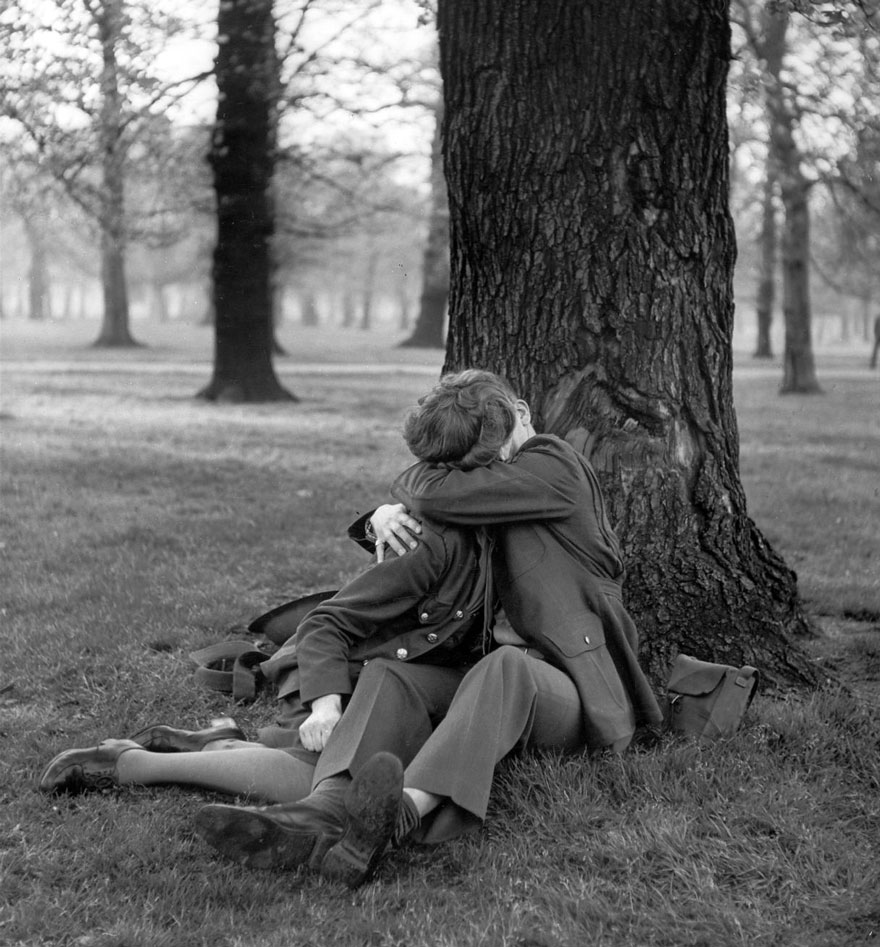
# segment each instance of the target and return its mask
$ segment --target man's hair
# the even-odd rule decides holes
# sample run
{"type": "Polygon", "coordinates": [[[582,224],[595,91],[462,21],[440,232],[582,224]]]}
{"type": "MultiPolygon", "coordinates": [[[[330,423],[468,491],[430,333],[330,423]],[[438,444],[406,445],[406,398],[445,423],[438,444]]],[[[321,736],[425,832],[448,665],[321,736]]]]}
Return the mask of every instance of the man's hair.
{"type": "Polygon", "coordinates": [[[469,369],[443,376],[437,386],[419,400],[419,405],[406,420],[403,434],[409,449],[418,459],[465,470],[487,465],[496,458],[515,427],[517,396],[504,379],[488,371],[469,369]]]}

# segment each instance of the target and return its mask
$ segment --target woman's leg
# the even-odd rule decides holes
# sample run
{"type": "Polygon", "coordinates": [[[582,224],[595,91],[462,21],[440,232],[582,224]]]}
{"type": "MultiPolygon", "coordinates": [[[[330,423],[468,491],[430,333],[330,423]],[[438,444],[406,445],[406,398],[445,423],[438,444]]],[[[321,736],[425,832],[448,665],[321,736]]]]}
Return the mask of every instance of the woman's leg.
{"type": "Polygon", "coordinates": [[[495,767],[509,752],[529,746],[572,750],[584,745],[582,714],[577,690],[567,675],[547,662],[528,657],[518,648],[502,647],[483,658],[465,677],[443,720],[406,768],[404,776],[405,791],[422,817],[428,816],[418,837],[434,843],[479,826],[484,819],[495,767]]]}
{"type": "Polygon", "coordinates": [[[216,741],[200,752],[168,753],[154,753],[132,749],[121,754],[116,765],[119,784],[159,785],[166,784],[190,786],[233,795],[248,795],[269,803],[295,802],[309,794],[314,767],[284,751],[239,741],[216,741]]]}

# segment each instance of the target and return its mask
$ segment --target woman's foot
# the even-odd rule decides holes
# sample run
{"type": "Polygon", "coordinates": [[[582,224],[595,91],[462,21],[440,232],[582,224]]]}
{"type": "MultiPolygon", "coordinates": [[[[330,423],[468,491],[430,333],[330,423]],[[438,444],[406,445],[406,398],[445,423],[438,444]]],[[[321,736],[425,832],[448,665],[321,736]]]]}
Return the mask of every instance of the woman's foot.
{"type": "Polygon", "coordinates": [[[40,790],[48,793],[96,791],[106,792],[120,785],[117,766],[120,755],[129,750],[143,750],[142,745],[130,740],[109,739],[92,748],[67,750],[56,756],[45,769],[38,784],[40,790]]]}
{"type": "Polygon", "coordinates": [[[153,725],[143,729],[130,737],[133,742],[152,752],[199,752],[210,742],[228,739],[246,741],[246,735],[231,717],[212,719],[210,727],[200,731],[191,731],[163,725],[153,725]]]}

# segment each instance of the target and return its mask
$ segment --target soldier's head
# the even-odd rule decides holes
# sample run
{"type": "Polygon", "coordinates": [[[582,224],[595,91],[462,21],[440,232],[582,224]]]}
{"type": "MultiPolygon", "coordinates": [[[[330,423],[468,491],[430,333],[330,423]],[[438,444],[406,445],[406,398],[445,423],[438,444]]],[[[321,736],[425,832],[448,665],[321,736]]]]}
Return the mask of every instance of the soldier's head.
{"type": "Polygon", "coordinates": [[[419,400],[418,407],[409,416],[404,427],[404,437],[412,453],[420,460],[462,469],[484,466],[497,459],[506,460],[521,445],[523,437],[533,431],[527,406],[504,379],[488,371],[470,369],[457,373],[445,375],[433,389],[419,400]]]}

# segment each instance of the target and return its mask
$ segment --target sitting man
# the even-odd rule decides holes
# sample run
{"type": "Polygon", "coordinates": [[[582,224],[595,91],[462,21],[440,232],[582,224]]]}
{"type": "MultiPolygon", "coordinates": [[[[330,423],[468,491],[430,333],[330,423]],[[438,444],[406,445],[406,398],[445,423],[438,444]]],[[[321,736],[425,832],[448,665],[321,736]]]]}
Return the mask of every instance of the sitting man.
{"type": "MultiPolygon", "coordinates": [[[[528,408],[499,377],[475,369],[443,378],[407,421],[404,437],[420,462],[401,474],[391,492],[425,521],[419,522],[395,506],[381,508],[370,518],[377,538],[403,553],[431,520],[493,529],[494,569],[500,600],[510,624],[505,644],[490,651],[466,674],[439,715],[411,672],[415,665],[384,663],[381,676],[361,679],[345,714],[330,734],[320,760],[314,792],[301,804],[260,809],[216,805],[203,808],[196,823],[206,839],[229,856],[262,867],[308,864],[329,878],[356,885],[368,878],[390,841],[395,846],[409,836],[423,842],[438,842],[479,826],[485,818],[495,765],[511,751],[531,747],[620,751],[627,746],[638,724],[659,724],[662,714],[636,659],[637,634],[621,600],[622,562],[593,470],[571,446],[554,436],[535,436],[528,408]],[[345,813],[322,802],[322,789],[340,793],[347,786],[345,813]],[[353,782],[351,760],[364,761],[353,782]],[[308,853],[329,850],[318,862],[308,853]]],[[[316,641],[325,634],[314,624],[310,630],[316,641]]]]}

